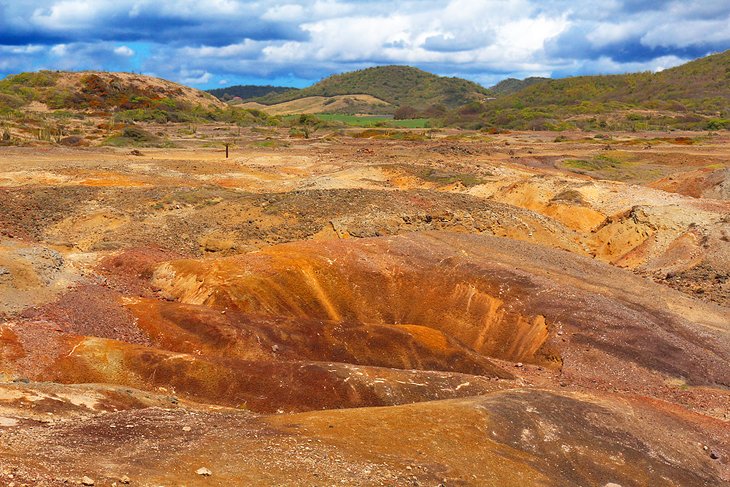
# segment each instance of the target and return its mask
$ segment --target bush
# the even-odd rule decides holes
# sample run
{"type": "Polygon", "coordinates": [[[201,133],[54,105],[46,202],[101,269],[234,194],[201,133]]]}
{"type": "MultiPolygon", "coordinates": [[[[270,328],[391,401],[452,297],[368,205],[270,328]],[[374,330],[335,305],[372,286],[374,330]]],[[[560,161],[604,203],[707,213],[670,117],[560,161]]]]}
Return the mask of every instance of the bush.
{"type": "Polygon", "coordinates": [[[171,147],[170,143],[151,133],[139,127],[133,126],[128,126],[123,129],[121,133],[115,136],[108,138],[103,144],[120,147],[134,146],[132,147],[171,147]]]}
{"type": "Polygon", "coordinates": [[[419,118],[419,112],[414,107],[410,106],[404,106],[397,109],[394,113],[394,119],[399,120],[414,119],[419,118]]]}
{"type": "Polygon", "coordinates": [[[730,119],[712,119],[707,122],[706,129],[709,130],[713,130],[730,129],[730,119]]]}

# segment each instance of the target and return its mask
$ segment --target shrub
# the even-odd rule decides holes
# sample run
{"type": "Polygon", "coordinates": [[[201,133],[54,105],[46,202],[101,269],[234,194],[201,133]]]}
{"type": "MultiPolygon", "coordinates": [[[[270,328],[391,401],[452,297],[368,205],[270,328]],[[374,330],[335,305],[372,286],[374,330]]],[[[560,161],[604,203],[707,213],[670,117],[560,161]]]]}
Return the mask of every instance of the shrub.
{"type": "Polygon", "coordinates": [[[414,107],[410,106],[404,106],[397,109],[394,113],[394,120],[402,120],[419,118],[419,112],[414,107]]]}

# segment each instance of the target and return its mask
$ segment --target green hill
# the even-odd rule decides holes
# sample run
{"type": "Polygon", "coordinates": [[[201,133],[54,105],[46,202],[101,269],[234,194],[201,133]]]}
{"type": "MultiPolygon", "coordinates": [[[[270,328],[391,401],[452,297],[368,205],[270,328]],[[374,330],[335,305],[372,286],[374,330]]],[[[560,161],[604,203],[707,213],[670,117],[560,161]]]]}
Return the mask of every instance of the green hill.
{"type": "Polygon", "coordinates": [[[595,102],[615,102],[639,105],[645,105],[665,101],[684,103],[690,109],[713,110],[730,101],[730,51],[725,52],[699,59],[674,68],[655,73],[648,72],[619,75],[595,76],[585,76],[546,81],[528,86],[513,94],[523,102],[531,105],[567,103],[578,104],[586,101],[595,102]]]}
{"type": "Polygon", "coordinates": [[[699,59],[674,68],[655,73],[648,72],[618,75],[584,76],[561,79],[546,79],[533,82],[516,91],[510,91],[484,104],[478,109],[472,106],[453,111],[446,118],[446,123],[468,126],[489,126],[517,129],[553,129],[576,127],[586,128],[649,129],[673,127],[695,129],[730,127],[730,64],[730,50],[699,59]]]}
{"type": "Polygon", "coordinates": [[[258,102],[269,105],[312,96],[327,96],[365,94],[381,99],[397,107],[409,106],[421,110],[436,105],[442,105],[449,108],[484,99],[490,95],[490,91],[473,82],[458,78],[441,77],[416,68],[405,66],[382,66],[331,76],[305,89],[271,95],[257,99],[258,102]]]}
{"type": "Polygon", "coordinates": [[[508,78],[489,88],[490,91],[496,96],[505,96],[519,91],[529,86],[549,80],[549,78],[537,77],[531,77],[521,80],[514,78],[508,78]]]}
{"type": "Polygon", "coordinates": [[[267,95],[286,92],[292,90],[296,90],[296,88],[267,85],[235,85],[230,87],[207,90],[208,93],[223,101],[228,101],[236,97],[238,97],[244,100],[255,98],[263,97],[267,95]]]}

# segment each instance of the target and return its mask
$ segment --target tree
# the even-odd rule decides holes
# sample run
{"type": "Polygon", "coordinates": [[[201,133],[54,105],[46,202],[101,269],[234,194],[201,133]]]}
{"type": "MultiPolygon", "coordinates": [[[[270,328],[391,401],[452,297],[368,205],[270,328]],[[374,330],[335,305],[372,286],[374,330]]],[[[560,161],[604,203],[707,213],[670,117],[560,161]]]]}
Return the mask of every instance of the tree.
{"type": "Polygon", "coordinates": [[[307,114],[301,114],[298,120],[298,124],[300,125],[305,138],[310,138],[310,135],[317,131],[322,125],[322,121],[317,117],[313,115],[307,114]]]}
{"type": "Polygon", "coordinates": [[[398,108],[394,113],[394,119],[397,120],[413,119],[418,118],[418,111],[414,107],[406,105],[398,108]]]}

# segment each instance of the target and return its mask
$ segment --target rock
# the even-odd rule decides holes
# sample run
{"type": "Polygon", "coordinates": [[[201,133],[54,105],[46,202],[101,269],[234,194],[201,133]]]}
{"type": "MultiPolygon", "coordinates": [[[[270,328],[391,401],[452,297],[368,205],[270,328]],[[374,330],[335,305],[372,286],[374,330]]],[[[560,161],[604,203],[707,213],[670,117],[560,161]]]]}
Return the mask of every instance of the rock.
{"type": "Polygon", "coordinates": [[[210,476],[213,474],[212,473],[209,469],[205,467],[202,467],[197,470],[196,471],[197,474],[201,476],[210,476]]]}
{"type": "Polygon", "coordinates": [[[95,485],[95,481],[89,477],[88,476],[84,476],[81,480],[81,484],[85,486],[93,486],[95,485]]]}
{"type": "Polygon", "coordinates": [[[187,426],[185,426],[181,429],[186,432],[187,432],[191,431],[191,427],[187,426]]]}
{"type": "Polygon", "coordinates": [[[120,478],[120,483],[125,484],[129,484],[131,483],[131,479],[127,476],[125,475],[120,478]]]}
{"type": "Polygon", "coordinates": [[[718,453],[717,452],[713,450],[714,451],[710,451],[710,455],[709,453],[711,459],[716,460],[720,458],[718,453]]]}
{"type": "Polygon", "coordinates": [[[519,362],[515,364],[515,367],[519,367],[517,368],[523,367],[523,363],[519,362]]]}

